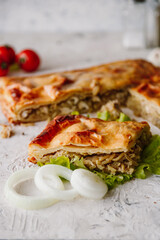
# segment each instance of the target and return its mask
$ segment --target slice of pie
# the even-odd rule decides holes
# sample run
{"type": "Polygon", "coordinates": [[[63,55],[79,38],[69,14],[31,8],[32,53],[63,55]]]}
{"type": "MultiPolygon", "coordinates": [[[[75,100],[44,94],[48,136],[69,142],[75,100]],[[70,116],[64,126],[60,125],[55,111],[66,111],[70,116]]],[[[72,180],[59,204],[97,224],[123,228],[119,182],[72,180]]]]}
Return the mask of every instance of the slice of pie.
{"type": "Polygon", "coordinates": [[[73,111],[78,111],[82,114],[97,111],[103,105],[110,100],[118,99],[121,104],[125,104],[128,94],[127,87],[138,83],[154,74],[157,69],[151,64],[143,60],[126,60],[89,68],[80,70],[49,74],[45,75],[28,77],[4,77],[0,79],[0,102],[4,113],[10,122],[17,124],[20,123],[27,123],[45,120],[49,118],[52,119],[57,115],[62,115],[69,114],[73,111]]]}
{"type": "Polygon", "coordinates": [[[134,114],[138,116],[142,117],[151,122],[155,125],[160,128],[160,78],[159,76],[155,76],[147,83],[143,83],[136,87],[129,90],[130,95],[127,102],[127,106],[134,111],[134,114]]]}
{"type": "Polygon", "coordinates": [[[105,121],[95,118],[89,118],[79,115],[78,116],[72,115],[66,116],[58,116],[52,120],[40,134],[29,144],[29,161],[35,163],[39,162],[44,163],[50,162],[50,158],[55,158],[59,156],[67,156],[73,163],[75,158],[81,160],[88,169],[101,171],[112,174],[121,173],[125,173],[132,174],[140,159],[140,154],[143,149],[148,143],[151,137],[150,128],[147,122],[141,122],[141,123],[133,121],[124,122],[112,121],[105,121]]]}

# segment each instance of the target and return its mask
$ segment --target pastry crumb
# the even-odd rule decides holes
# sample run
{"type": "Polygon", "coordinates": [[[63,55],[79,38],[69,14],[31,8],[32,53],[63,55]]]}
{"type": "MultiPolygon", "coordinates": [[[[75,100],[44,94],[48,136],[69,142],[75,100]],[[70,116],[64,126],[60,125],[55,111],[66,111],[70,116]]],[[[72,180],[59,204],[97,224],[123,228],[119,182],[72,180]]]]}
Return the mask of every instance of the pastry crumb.
{"type": "Polygon", "coordinates": [[[13,134],[13,130],[11,125],[2,124],[0,125],[2,128],[0,134],[1,138],[10,138],[13,134]]]}

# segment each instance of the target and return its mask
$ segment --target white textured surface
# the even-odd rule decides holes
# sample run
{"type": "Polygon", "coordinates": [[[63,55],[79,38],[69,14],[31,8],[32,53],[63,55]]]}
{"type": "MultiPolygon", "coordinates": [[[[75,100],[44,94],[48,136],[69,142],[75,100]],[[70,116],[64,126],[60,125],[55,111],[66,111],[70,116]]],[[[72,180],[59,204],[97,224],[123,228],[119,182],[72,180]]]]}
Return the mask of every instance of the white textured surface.
{"type": "MultiPolygon", "coordinates": [[[[19,126],[14,127],[15,135],[9,139],[0,139],[0,188],[1,192],[0,199],[0,239],[91,239],[118,239],[129,240],[136,239],[140,240],[145,239],[156,240],[160,239],[160,176],[153,176],[145,180],[133,180],[109,192],[103,200],[96,201],[79,198],[73,201],[61,202],[47,209],[36,211],[28,211],[16,209],[7,202],[3,194],[3,190],[5,182],[12,172],[30,165],[27,161],[27,148],[28,144],[44,127],[46,123],[42,122],[35,125],[27,127],[19,126]]],[[[124,58],[145,57],[148,51],[124,51],[121,47],[119,41],[120,36],[98,35],[89,34],[80,36],[78,35],[46,35],[41,37],[41,41],[37,41],[41,35],[13,35],[0,35],[1,41],[12,43],[19,49],[25,46],[35,46],[42,56],[44,60],[42,66],[42,70],[61,69],[83,66],[124,58]],[[89,58],[91,61],[84,61],[89,58]],[[61,45],[56,44],[60,41],[61,45]]],[[[0,113],[0,123],[6,123],[4,116],[0,113]]],[[[157,128],[153,128],[154,133],[158,133],[157,128]]]]}

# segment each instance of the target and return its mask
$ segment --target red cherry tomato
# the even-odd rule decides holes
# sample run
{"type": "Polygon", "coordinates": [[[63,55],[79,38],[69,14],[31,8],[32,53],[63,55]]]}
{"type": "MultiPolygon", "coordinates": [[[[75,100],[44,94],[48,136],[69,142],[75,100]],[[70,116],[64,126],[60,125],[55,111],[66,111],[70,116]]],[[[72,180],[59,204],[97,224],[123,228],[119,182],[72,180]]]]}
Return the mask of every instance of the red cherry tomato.
{"type": "Polygon", "coordinates": [[[8,72],[8,64],[5,62],[4,61],[1,57],[0,60],[0,78],[2,76],[6,76],[8,72]]]}
{"type": "Polygon", "coordinates": [[[32,51],[34,50],[27,49],[22,51],[17,55],[17,61],[21,68],[26,71],[29,72],[35,71],[38,67],[40,63],[40,59],[36,52],[32,51]]]}
{"type": "Polygon", "coordinates": [[[0,46],[0,56],[8,65],[9,63],[9,65],[14,63],[16,58],[14,49],[11,47],[7,45],[3,46],[0,46]]]}

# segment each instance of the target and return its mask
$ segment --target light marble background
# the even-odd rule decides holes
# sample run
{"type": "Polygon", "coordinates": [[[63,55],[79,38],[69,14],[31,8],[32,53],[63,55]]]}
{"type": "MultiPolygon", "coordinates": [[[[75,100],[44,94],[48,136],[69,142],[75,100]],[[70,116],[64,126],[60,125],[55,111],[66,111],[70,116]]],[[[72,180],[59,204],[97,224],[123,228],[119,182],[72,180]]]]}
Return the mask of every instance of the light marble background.
{"type": "Polygon", "coordinates": [[[21,32],[28,32],[32,31],[41,32],[71,32],[106,31],[118,31],[122,30],[123,26],[122,12],[127,1],[128,0],[27,0],[0,0],[0,32],[12,32],[16,31],[21,32]]]}
{"type": "MultiPolygon", "coordinates": [[[[8,177],[15,171],[30,165],[27,161],[27,148],[28,144],[45,126],[47,122],[41,122],[29,127],[19,126],[14,127],[15,135],[9,139],[0,139],[0,239],[110,239],[117,240],[121,239],[125,240],[144,239],[156,240],[160,239],[160,195],[159,186],[160,180],[159,176],[153,176],[145,180],[135,180],[127,183],[110,192],[103,200],[95,201],[79,198],[73,201],[64,202],[60,202],[49,208],[37,211],[27,211],[15,208],[10,204],[6,200],[3,193],[4,185],[8,177]]],[[[0,0],[0,45],[6,43],[13,45],[17,52],[25,48],[33,48],[40,54],[42,62],[38,73],[55,71],[75,68],[86,67],[97,64],[128,58],[146,58],[148,54],[149,50],[144,49],[134,50],[127,50],[122,47],[122,34],[118,32],[123,29],[121,12],[126,0],[52,0],[39,1],[9,0],[0,0]],[[108,33],[112,30],[114,33],[108,33]]],[[[7,121],[0,111],[0,123],[7,123],[7,121]]],[[[10,73],[10,75],[19,75],[24,74],[23,72],[10,73]]],[[[154,127],[154,133],[159,133],[158,129],[154,127]]]]}

